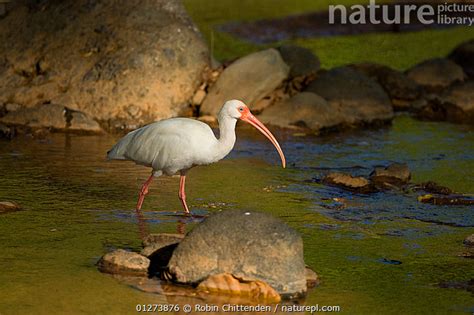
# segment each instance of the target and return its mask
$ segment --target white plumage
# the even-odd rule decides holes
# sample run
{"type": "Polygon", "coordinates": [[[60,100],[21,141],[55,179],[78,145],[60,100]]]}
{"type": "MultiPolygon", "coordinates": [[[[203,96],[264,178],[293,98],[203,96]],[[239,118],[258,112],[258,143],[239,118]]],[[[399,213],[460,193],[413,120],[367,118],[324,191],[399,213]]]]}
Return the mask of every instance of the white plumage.
{"type": "Polygon", "coordinates": [[[247,106],[240,101],[233,100],[225,103],[218,116],[220,135],[217,139],[210,127],[206,124],[192,119],[182,118],[172,118],[153,123],[133,131],[124,136],[107,154],[108,159],[125,160],[131,160],[138,164],[154,168],[152,174],[142,187],[137,205],[137,212],[141,207],[145,196],[148,192],[148,186],[154,176],[159,176],[163,174],[171,176],[179,171],[181,176],[179,196],[182,202],[185,212],[189,212],[184,190],[186,171],[197,165],[206,165],[218,161],[226,156],[232,149],[236,141],[235,130],[237,119],[241,119],[253,125],[275,144],[285,168],[285,158],[277,141],[266,127],[253,116],[247,106]]]}

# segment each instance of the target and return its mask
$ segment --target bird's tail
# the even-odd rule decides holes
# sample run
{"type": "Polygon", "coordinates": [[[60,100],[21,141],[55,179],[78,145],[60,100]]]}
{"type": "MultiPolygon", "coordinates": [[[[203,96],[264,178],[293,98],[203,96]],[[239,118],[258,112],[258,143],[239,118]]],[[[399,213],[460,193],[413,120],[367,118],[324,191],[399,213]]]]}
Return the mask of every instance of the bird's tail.
{"type": "Polygon", "coordinates": [[[134,132],[131,132],[118,141],[107,153],[107,159],[110,160],[126,160],[127,158],[125,155],[127,148],[132,140],[133,136],[132,136],[134,132]]]}

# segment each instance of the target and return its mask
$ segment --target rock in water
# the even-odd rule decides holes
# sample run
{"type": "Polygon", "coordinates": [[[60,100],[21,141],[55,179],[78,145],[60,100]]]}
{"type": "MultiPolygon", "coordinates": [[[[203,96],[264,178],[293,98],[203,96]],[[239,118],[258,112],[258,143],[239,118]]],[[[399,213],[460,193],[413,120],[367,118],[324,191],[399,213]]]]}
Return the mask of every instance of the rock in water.
{"type": "Polygon", "coordinates": [[[392,105],[388,96],[379,83],[365,75],[349,67],[335,68],[321,75],[307,87],[306,91],[315,93],[323,97],[330,103],[337,107],[337,114],[343,116],[345,124],[351,125],[352,124],[373,123],[379,121],[385,121],[393,119],[393,112],[392,105]]]}
{"type": "Polygon", "coordinates": [[[118,274],[128,276],[147,276],[150,263],[149,259],[137,253],[126,251],[122,249],[118,249],[114,251],[106,254],[99,260],[98,265],[100,271],[105,273],[118,274]]]}
{"type": "Polygon", "coordinates": [[[227,273],[243,281],[262,281],[268,284],[280,294],[286,296],[295,296],[305,293],[307,289],[305,265],[303,258],[303,243],[300,235],[281,221],[265,213],[232,210],[219,212],[214,214],[198,225],[187,235],[174,251],[168,266],[170,272],[179,283],[196,284],[213,275],[227,273]]]}
{"type": "Polygon", "coordinates": [[[9,201],[0,201],[0,214],[3,213],[11,212],[21,210],[21,208],[17,203],[9,201]]]}
{"type": "Polygon", "coordinates": [[[219,274],[210,276],[199,284],[196,288],[200,291],[203,291],[211,293],[220,293],[232,295],[245,296],[259,300],[265,300],[268,302],[279,302],[281,299],[280,295],[271,287],[266,283],[258,280],[254,281],[244,282],[240,281],[232,275],[228,274],[219,274]]]}
{"type": "Polygon", "coordinates": [[[373,182],[378,183],[385,183],[397,185],[408,183],[411,177],[411,174],[407,165],[399,163],[394,163],[385,168],[381,167],[376,167],[372,173],[370,174],[370,178],[373,182]]]}
{"type": "Polygon", "coordinates": [[[200,108],[201,113],[205,115],[217,115],[222,105],[226,100],[233,99],[239,99],[249,105],[251,110],[253,103],[261,99],[269,94],[279,86],[287,77],[289,72],[289,68],[285,63],[277,50],[273,49],[269,49],[248,55],[239,59],[226,68],[219,77],[217,81],[210,89],[200,108]]]}
{"type": "Polygon", "coordinates": [[[469,246],[474,247],[474,234],[469,235],[471,236],[466,237],[466,239],[462,242],[467,246],[469,246]]]}
{"type": "Polygon", "coordinates": [[[454,62],[448,59],[440,58],[435,58],[423,62],[415,66],[407,71],[407,76],[418,84],[429,90],[438,90],[447,87],[456,82],[462,82],[464,79],[464,73],[462,68],[454,62]]]}
{"type": "Polygon", "coordinates": [[[325,176],[322,180],[323,183],[326,184],[343,188],[349,190],[364,193],[371,192],[372,188],[369,181],[363,177],[354,177],[351,175],[342,173],[334,172],[335,173],[330,173],[325,176]]]}
{"type": "MultiPolygon", "coordinates": [[[[83,1],[65,0],[61,1],[43,1],[39,3],[19,1],[12,2],[11,10],[0,21],[0,103],[14,102],[28,108],[43,103],[54,103],[85,114],[98,121],[109,123],[111,128],[123,126],[127,128],[156,120],[175,116],[186,107],[200,83],[203,70],[209,65],[209,55],[207,45],[187,14],[182,2],[177,0],[133,1],[83,1]]],[[[75,117],[79,123],[71,128],[83,128],[82,117],[75,117]]]]}

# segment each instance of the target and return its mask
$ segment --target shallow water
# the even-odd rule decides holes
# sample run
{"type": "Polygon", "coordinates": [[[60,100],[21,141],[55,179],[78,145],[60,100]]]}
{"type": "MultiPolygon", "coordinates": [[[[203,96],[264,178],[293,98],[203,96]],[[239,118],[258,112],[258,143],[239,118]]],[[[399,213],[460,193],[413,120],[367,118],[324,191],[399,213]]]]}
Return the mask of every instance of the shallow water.
{"type": "MultiPolygon", "coordinates": [[[[413,182],[432,180],[465,194],[474,194],[474,130],[470,127],[441,123],[420,122],[400,115],[391,127],[319,137],[308,136],[298,137],[288,132],[276,132],[289,162],[288,169],[281,169],[276,152],[264,138],[248,128],[239,128],[236,147],[229,157],[216,164],[191,170],[187,182],[188,202],[193,212],[204,215],[220,209],[247,209],[268,212],[281,218],[301,233],[304,239],[306,263],[318,272],[322,281],[303,302],[308,305],[338,305],[347,313],[474,313],[474,295],[462,285],[441,285],[446,283],[463,284],[474,278],[474,260],[457,256],[464,251],[462,240],[474,231],[474,209],[464,206],[436,206],[417,203],[415,195],[392,192],[363,195],[353,194],[311,182],[326,172],[336,170],[367,175],[373,167],[394,162],[407,162],[412,172],[413,182]],[[346,208],[331,207],[325,199],[335,197],[347,199],[346,208]]],[[[53,134],[42,140],[18,138],[10,142],[0,140],[0,200],[12,200],[22,205],[24,210],[0,215],[0,314],[98,313],[103,314],[134,313],[137,303],[183,303],[194,299],[181,299],[143,292],[98,271],[94,265],[102,254],[114,248],[139,249],[141,243],[133,210],[139,187],[149,174],[148,169],[126,162],[105,162],[105,154],[117,137],[53,134]]],[[[151,232],[176,232],[179,217],[173,214],[181,209],[177,196],[178,178],[162,177],[153,184],[143,206],[151,232]]],[[[196,222],[187,222],[185,228],[189,231],[196,222]]]]}

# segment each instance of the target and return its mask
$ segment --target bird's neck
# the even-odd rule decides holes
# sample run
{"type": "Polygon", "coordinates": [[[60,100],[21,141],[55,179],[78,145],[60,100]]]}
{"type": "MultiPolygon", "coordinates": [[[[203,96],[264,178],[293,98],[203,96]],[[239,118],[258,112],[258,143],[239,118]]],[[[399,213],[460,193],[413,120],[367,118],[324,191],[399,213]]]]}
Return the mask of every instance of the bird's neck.
{"type": "Polygon", "coordinates": [[[219,150],[222,155],[221,159],[228,154],[232,149],[236,141],[235,128],[237,120],[234,118],[227,116],[221,117],[217,120],[219,120],[219,137],[218,142],[219,150]]]}

